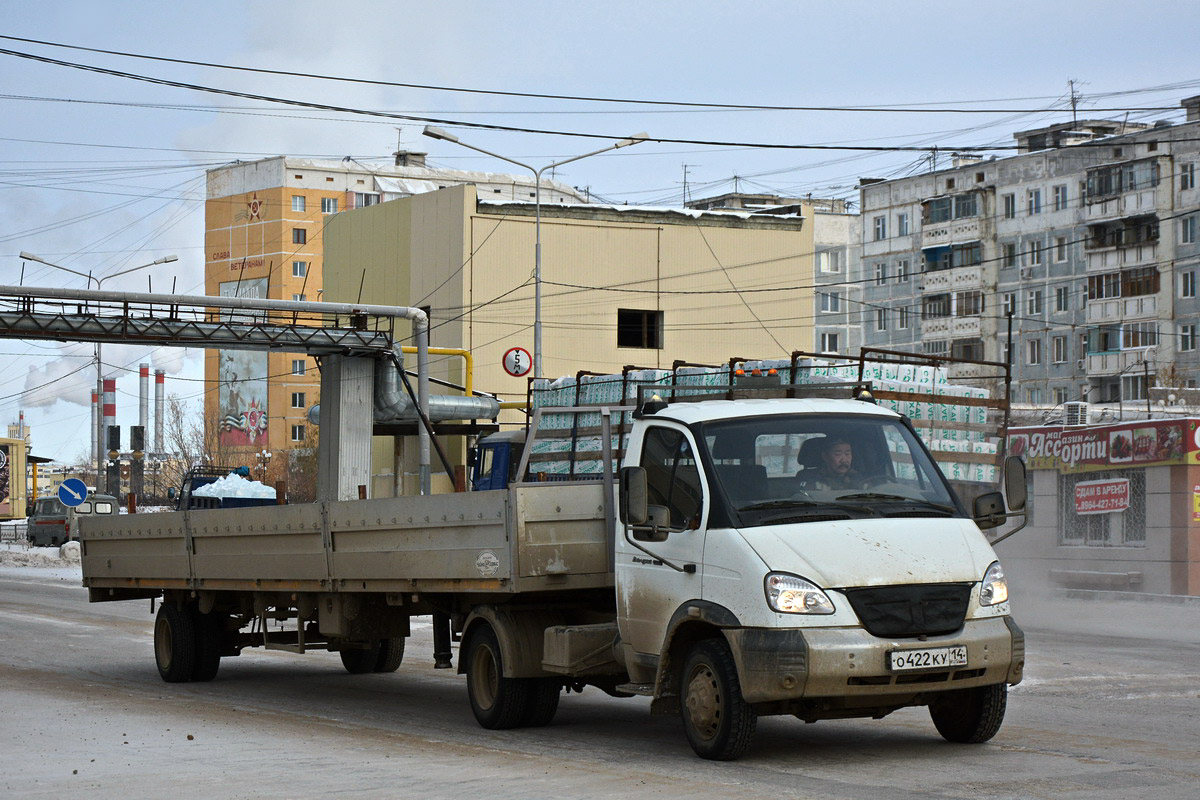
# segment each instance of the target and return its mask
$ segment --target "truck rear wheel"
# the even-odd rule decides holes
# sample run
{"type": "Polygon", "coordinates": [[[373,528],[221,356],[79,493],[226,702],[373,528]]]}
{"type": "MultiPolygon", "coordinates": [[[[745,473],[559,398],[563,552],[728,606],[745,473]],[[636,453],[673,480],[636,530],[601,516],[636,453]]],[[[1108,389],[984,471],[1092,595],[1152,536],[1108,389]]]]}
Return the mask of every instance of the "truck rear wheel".
{"type": "Polygon", "coordinates": [[[167,682],[187,682],[192,680],[197,663],[197,642],[194,617],[190,612],[177,604],[167,601],[160,606],[154,626],[154,645],[156,664],[161,677],[167,682]]]}
{"type": "Polygon", "coordinates": [[[480,725],[487,729],[507,729],[521,726],[524,722],[529,706],[530,681],[504,677],[502,656],[497,637],[490,625],[482,624],[471,633],[467,649],[467,662],[466,669],[468,693],[473,713],[480,725]]]}
{"type": "Polygon", "coordinates": [[[942,693],[929,706],[931,717],[937,730],[947,741],[959,743],[983,743],[993,738],[1000,728],[1005,715],[1007,694],[1007,684],[998,684],[989,686],[958,690],[942,693]]]}
{"type": "Polygon", "coordinates": [[[339,653],[344,667],[350,674],[360,674],[392,672],[396,671],[402,663],[404,652],[405,641],[403,637],[398,637],[374,641],[366,648],[342,649],[339,653]]]}
{"type": "Polygon", "coordinates": [[[196,656],[191,678],[195,681],[210,681],[214,679],[219,670],[223,641],[224,631],[221,617],[215,613],[204,614],[193,608],[193,623],[195,632],[196,656]]]}
{"type": "Polygon", "coordinates": [[[735,665],[728,647],[722,640],[710,639],[696,644],[689,654],[683,669],[680,690],[682,695],[680,707],[685,733],[693,749],[699,757],[715,760],[733,760],[744,754],[751,742],[756,728],[757,716],[753,709],[743,700],[735,665]]]}

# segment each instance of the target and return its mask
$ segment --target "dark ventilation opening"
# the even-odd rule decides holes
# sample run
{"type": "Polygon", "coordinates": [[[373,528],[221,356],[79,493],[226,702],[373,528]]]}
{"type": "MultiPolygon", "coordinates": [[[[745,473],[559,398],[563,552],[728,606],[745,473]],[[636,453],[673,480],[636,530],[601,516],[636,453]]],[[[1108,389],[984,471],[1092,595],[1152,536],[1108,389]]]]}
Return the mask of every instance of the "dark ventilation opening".
{"type": "Polygon", "coordinates": [[[655,310],[617,309],[617,347],[663,349],[663,312],[655,310]]]}

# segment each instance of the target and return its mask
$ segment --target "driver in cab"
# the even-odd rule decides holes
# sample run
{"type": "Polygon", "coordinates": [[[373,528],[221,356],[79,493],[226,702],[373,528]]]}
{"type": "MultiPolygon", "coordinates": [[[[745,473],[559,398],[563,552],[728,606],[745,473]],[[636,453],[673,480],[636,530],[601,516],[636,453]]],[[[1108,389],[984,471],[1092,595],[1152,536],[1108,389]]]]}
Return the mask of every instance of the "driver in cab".
{"type": "Polygon", "coordinates": [[[838,436],[830,436],[821,441],[819,451],[819,463],[814,471],[807,468],[801,475],[807,487],[812,489],[835,490],[857,489],[862,488],[864,482],[863,475],[854,468],[853,447],[848,439],[838,436]]]}

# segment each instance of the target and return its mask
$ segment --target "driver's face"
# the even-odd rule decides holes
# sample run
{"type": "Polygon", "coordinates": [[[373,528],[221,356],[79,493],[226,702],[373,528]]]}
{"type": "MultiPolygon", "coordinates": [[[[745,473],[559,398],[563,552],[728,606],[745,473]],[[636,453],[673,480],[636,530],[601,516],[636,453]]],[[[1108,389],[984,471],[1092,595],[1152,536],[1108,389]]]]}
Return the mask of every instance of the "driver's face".
{"type": "Polygon", "coordinates": [[[824,460],[827,468],[834,474],[842,476],[848,473],[851,469],[853,457],[851,445],[847,443],[838,443],[824,453],[824,460]]]}

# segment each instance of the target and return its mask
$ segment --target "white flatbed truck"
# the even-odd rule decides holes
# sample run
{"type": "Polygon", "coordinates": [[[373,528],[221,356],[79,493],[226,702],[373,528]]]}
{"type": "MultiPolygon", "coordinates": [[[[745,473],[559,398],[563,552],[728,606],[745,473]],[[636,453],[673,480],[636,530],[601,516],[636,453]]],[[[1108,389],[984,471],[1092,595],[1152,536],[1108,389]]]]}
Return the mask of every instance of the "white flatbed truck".
{"type": "MultiPolygon", "coordinates": [[[[985,494],[965,509],[905,416],[855,399],[748,399],[666,403],[656,398],[638,405],[618,473],[605,447],[603,472],[593,480],[546,481],[526,469],[504,490],[224,510],[199,510],[81,520],[83,578],[92,602],[160,598],[153,637],[157,667],[166,682],[212,680],[221,661],[249,647],[338,651],[350,673],[392,671],[400,665],[411,616],[434,614],[435,661],[448,666],[451,635],[461,637],[460,664],[475,717],[492,729],[545,725],[553,719],[561,692],[594,686],[614,696],[650,695],[652,714],[680,714],[692,749],[706,759],[734,759],[747,750],[760,715],[793,715],[804,721],[886,715],[902,707],[927,705],[940,735],[953,742],[986,742],[1002,725],[1008,686],[1022,680],[1025,638],[1011,617],[1004,572],[981,529],[999,524],[1006,512],[1001,493],[985,494]],[[820,480],[820,450],[835,439],[852,443],[856,487],[831,488],[820,480]]],[[[1005,464],[1008,504],[1017,513],[1024,505],[1024,466],[1012,459],[1005,464]]],[[[602,420],[600,441],[611,442],[610,418],[631,408],[591,408],[602,420]]],[[[537,414],[528,441],[537,442],[537,414]]]]}

